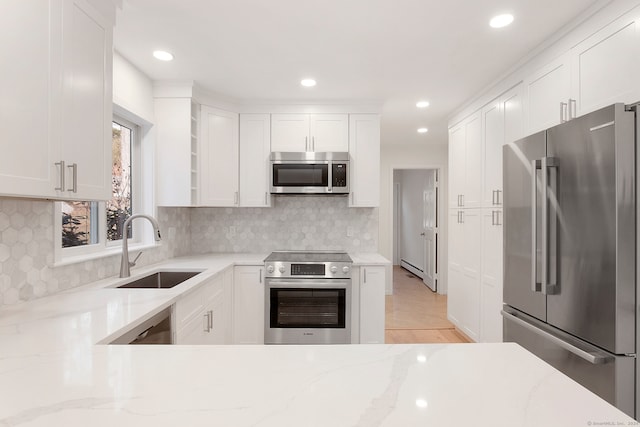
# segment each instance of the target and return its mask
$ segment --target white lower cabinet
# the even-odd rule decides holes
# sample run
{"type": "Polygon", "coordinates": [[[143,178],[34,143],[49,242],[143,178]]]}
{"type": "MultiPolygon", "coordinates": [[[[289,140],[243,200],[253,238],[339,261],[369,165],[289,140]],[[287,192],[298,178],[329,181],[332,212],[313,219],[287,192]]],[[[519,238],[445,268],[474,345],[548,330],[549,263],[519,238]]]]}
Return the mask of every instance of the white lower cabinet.
{"type": "Polygon", "coordinates": [[[229,344],[230,317],[228,308],[231,303],[230,285],[227,284],[231,269],[217,275],[177,302],[175,306],[174,323],[176,332],[174,344],[198,345],[205,344],[229,344]]]}
{"type": "Polygon", "coordinates": [[[353,275],[359,289],[360,305],[359,310],[360,344],[383,344],[385,339],[385,292],[387,276],[387,267],[383,266],[359,266],[359,274],[353,275]]]}
{"type": "Polygon", "coordinates": [[[264,275],[263,266],[236,266],[234,269],[233,280],[233,344],[264,344],[264,300],[265,296],[264,275]]]}
{"type": "Polygon", "coordinates": [[[503,284],[502,275],[503,258],[502,254],[503,246],[503,212],[501,208],[483,209],[482,218],[482,269],[480,297],[481,301],[480,342],[502,342],[502,317],[500,313],[502,309],[503,284]]]}
{"type": "Polygon", "coordinates": [[[465,334],[474,341],[479,341],[480,331],[480,280],[481,258],[481,209],[460,209],[450,211],[449,228],[450,237],[449,242],[449,256],[448,315],[450,320],[465,334]]]}

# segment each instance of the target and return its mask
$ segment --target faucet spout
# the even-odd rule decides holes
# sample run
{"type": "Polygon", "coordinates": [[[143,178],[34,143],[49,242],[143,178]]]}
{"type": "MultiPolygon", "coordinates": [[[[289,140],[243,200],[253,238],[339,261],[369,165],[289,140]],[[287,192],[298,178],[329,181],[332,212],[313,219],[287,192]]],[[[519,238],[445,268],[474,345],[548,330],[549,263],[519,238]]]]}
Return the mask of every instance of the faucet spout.
{"type": "Polygon", "coordinates": [[[151,223],[154,229],[154,235],[155,241],[161,241],[161,236],[158,222],[153,216],[142,214],[137,214],[129,217],[123,224],[122,253],[119,278],[125,278],[130,276],[130,267],[135,266],[135,262],[129,262],[128,245],[128,241],[126,237],[126,231],[130,223],[137,218],[145,218],[151,223]]]}

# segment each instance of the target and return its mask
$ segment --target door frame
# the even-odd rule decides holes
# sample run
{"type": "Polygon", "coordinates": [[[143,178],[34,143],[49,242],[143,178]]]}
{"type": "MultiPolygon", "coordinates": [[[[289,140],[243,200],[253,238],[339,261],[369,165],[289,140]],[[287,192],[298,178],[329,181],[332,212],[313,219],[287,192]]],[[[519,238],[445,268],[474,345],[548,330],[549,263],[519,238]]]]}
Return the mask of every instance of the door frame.
{"type": "MultiPolygon", "coordinates": [[[[438,281],[437,294],[446,294],[446,277],[442,268],[445,255],[443,248],[442,242],[446,240],[446,215],[443,215],[443,206],[448,205],[445,195],[446,185],[443,184],[445,178],[443,172],[444,166],[440,164],[414,164],[406,165],[391,165],[390,170],[389,182],[388,183],[391,197],[391,213],[387,226],[390,231],[392,246],[392,258],[395,258],[397,253],[397,232],[396,228],[397,202],[394,197],[395,191],[394,176],[396,170],[436,170],[438,179],[438,204],[436,213],[438,220],[438,226],[436,229],[437,241],[437,245],[436,249],[438,254],[436,262],[436,276],[438,281]]],[[[390,282],[391,289],[386,294],[393,294],[393,279],[390,282]]]]}

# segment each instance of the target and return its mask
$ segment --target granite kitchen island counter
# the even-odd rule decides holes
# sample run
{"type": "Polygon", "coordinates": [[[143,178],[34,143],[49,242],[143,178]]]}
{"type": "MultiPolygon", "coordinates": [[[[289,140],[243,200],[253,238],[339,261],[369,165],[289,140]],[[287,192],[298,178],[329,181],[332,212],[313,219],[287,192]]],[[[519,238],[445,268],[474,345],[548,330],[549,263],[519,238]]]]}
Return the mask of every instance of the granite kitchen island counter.
{"type": "MultiPolygon", "coordinates": [[[[0,310],[0,426],[58,427],[77,426],[324,426],[585,426],[603,423],[634,425],[635,421],[516,344],[273,346],[168,346],[100,345],[130,326],[169,305],[198,283],[180,285],[172,290],[126,290],[110,288],[115,279],[0,310]]],[[[262,255],[224,255],[169,261],[160,267],[185,268],[205,268],[205,277],[233,264],[260,264],[262,255]]]]}

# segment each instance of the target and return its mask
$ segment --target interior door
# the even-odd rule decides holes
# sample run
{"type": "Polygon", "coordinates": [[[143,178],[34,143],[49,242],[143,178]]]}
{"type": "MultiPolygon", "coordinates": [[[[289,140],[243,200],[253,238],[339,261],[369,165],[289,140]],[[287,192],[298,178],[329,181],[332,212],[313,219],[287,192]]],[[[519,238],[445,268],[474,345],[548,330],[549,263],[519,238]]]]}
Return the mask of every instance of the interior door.
{"type": "Polygon", "coordinates": [[[540,132],[523,139],[503,145],[504,224],[504,285],[503,300],[507,304],[541,320],[546,321],[546,299],[542,293],[533,289],[540,281],[541,267],[541,252],[540,248],[541,238],[541,209],[540,172],[534,163],[546,155],[546,132],[540,132]],[[534,199],[533,186],[535,181],[537,191],[534,199]],[[534,237],[533,232],[534,219],[536,232],[534,237]]]}
{"type": "Polygon", "coordinates": [[[423,222],[424,254],[425,256],[423,281],[433,292],[437,291],[437,219],[438,194],[437,181],[437,170],[427,170],[427,180],[426,189],[423,194],[423,222]]]}

